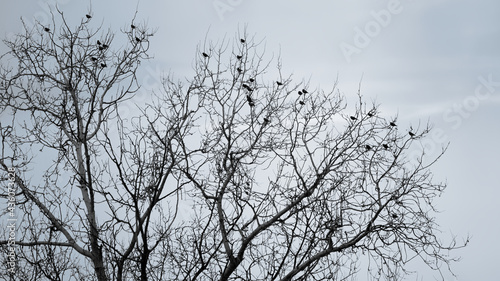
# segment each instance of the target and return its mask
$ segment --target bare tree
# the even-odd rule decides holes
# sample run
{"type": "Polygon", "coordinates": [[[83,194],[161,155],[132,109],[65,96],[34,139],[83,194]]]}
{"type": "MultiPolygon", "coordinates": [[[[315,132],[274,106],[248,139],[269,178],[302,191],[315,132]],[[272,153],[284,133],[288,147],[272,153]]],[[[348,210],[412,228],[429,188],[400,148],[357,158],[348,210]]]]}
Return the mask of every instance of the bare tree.
{"type": "MultiPolygon", "coordinates": [[[[406,275],[405,264],[417,256],[437,271],[455,259],[447,255],[448,251],[461,246],[453,238],[449,245],[441,242],[434,214],[433,199],[444,191],[445,185],[433,182],[430,168],[441,155],[429,160],[419,143],[430,131],[430,127],[404,128],[394,119],[384,118],[375,103],[365,104],[360,94],[356,107],[348,108],[343,97],[335,88],[328,92],[309,88],[307,84],[293,82],[291,76],[283,75],[280,61],[274,71],[265,60],[258,43],[244,35],[234,41],[215,45],[206,44],[200,51],[195,68],[196,74],[184,92],[184,99],[193,100],[189,105],[193,113],[191,134],[177,140],[182,146],[183,155],[179,168],[193,187],[190,193],[194,203],[192,219],[176,228],[168,238],[168,244],[164,251],[169,257],[167,264],[169,276],[177,280],[326,280],[344,280],[355,276],[363,262],[374,277],[396,280],[406,275]],[[418,157],[410,157],[420,150],[418,157]]],[[[176,102],[168,98],[182,90],[167,81],[164,104],[170,104],[174,109],[176,102]]]]}
{"type": "MultiPolygon", "coordinates": [[[[3,58],[0,107],[4,116],[13,116],[8,126],[2,119],[2,153],[0,164],[3,170],[15,169],[17,189],[16,199],[20,220],[15,244],[19,247],[17,274],[35,275],[34,280],[111,280],[148,279],[150,265],[158,261],[151,258],[152,252],[168,233],[168,223],[176,213],[160,202],[172,196],[174,204],[180,184],[167,185],[167,177],[175,180],[173,167],[177,153],[171,143],[173,135],[182,133],[174,128],[183,120],[165,118],[155,123],[147,117],[126,121],[118,115],[118,107],[138,90],[137,69],[141,61],[149,58],[147,53],[152,32],[142,25],[134,22],[122,30],[123,38],[116,38],[112,32],[91,28],[92,15],[82,15],[81,21],[73,28],[60,10],[52,16],[52,26],[37,26],[31,30],[25,25],[25,33],[6,43],[10,50],[3,58]]],[[[5,247],[8,243],[5,235],[0,244],[5,247]]],[[[6,188],[1,196],[8,197],[6,188]]]]}
{"type": "MultiPolygon", "coordinates": [[[[446,253],[463,245],[451,240],[449,245],[441,242],[432,199],[444,192],[445,184],[433,182],[430,168],[442,154],[430,160],[418,144],[430,131],[430,127],[404,128],[394,119],[386,119],[374,103],[366,103],[358,92],[357,104],[350,109],[335,85],[330,92],[314,89],[304,82],[294,83],[290,75],[284,75],[279,59],[275,70],[265,58],[259,43],[245,33],[233,42],[207,43],[197,53],[194,78],[184,83],[165,77],[163,91],[152,96],[153,101],[131,118],[120,116],[117,109],[138,90],[136,75],[141,60],[148,59],[149,38],[152,32],[134,22],[123,30],[124,42],[121,46],[113,33],[90,29],[92,16],[86,16],[72,29],[61,11],[52,20],[53,26],[38,26],[6,43],[10,50],[3,58],[14,60],[16,67],[2,64],[0,109],[13,117],[8,125],[1,123],[2,151],[0,166],[6,173],[15,167],[16,196],[19,220],[18,253],[19,272],[28,280],[192,280],[346,280],[354,277],[364,264],[374,277],[396,280],[405,275],[407,262],[418,256],[436,271],[455,260],[446,253]],[[419,157],[409,157],[420,149],[419,157]]],[[[5,252],[8,244],[6,233],[0,245],[5,252]]],[[[7,185],[3,184],[2,197],[8,197],[7,185]]]]}

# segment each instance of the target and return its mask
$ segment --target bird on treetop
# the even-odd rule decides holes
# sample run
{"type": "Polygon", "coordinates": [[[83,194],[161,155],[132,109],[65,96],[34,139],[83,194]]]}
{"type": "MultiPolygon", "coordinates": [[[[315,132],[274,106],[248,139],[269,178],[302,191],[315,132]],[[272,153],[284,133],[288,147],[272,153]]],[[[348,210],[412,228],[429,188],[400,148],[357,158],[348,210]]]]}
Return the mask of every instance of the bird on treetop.
{"type": "Polygon", "coordinates": [[[309,92],[305,89],[304,89],[301,91],[305,94],[307,94],[309,92]]]}
{"type": "Polygon", "coordinates": [[[249,81],[250,82],[254,82],[256,80],[254,78],[250,78],[249,81]]]}
{"type": "Polygon", "coordinates": [[[107,66],[106,63],[101,63],[101,67],[103,67],[103,68],[107,66]]]}
{"type": "Polygon", "coordinates": [[[356,120],[358,119],[354,116],[350,116],[350,119],[354,121],[355,120],[356,120]]]}
{"type": "Polygon", "coordinates": [[[264,124],[270,123],[269,122],[270,120],[268,118],[264,117],[263,122],[264,120],[264,124]]]}
{"type": "Polygon", "coordinates": [[[370,111],[370,113],[369,111],[367,115],[370,117],[373,117],[374,115],[374,113],[370,111]]]}
{"type": "Polygon", "coordinates": [[[237,70],[240,74],[242,71],[242,69],[238,67],[237,70]]]}
{"type": "Polygon", "coordinates": [[[386,144],[382,144],[382,145],[384,149],[388,149],[390,147],[386,144]]]}
{"type": "Polygon", "coordinates": [[[92,17],[91,15],[87,14],[86,13],[86,18],[89,19],[93,18],[92,17]]]}
{"type": "Polygon", "coordinates": [[[104,49],[107,49],[109,46],[105,44],[102,45],[104,49]]]}
{"type": "Polygon", "coordinates": [[[131,23],[131,28],[134,29],[136,28],[136,26],[132,24],[131,23]]]}
{"type": "Polygon", "coordinates": [[[242,43],[245,43],[246,42],[245,39],[241,38],[243,39],[240,39],[241,44],[242,43]]]}
{"type": "Polygon", "coordinates": [[[389,126],[395,127],[396,125],[397,124],[393,121],[392,120],[389,124],[391,125],[389,126]]]}
{"type": "Polygon", "coordinates": [[[141,39],[137,37],[135,37],[135,39],[137,42],[141,42],[141,39]]]}
{"type": "Polygon", "coordinates": [[[299,90],[298,93],[298,95],[302,95],[303,93],[303,92],[299,90]]]}
{"type": "Polygon", "coordinates": [[[278,81],[276,81],[276,82],[278,86],[282,86],[284,84],[282,82],[278,81]]]}
{"type": "Polygon", "coordinates": [[[412,132],[410,130],[408,134],[411,136],[409,137],[413,137],[416,135],[412,132]]]}
{"type": "Polygon", "coordinates": [[[305,103],[305,102],[301,100],[302,101],[299,101],[300,106],[301,105],[304,105],[305,103]]]}
{"type": "Polygon", "coordinates": [[[242,55],[238,55],[236,56],[238,60],[241,60],[242,59],[242,55]]]}
{"type": "Polygon", "coordinates": [[[97,58],[95,57],[91,57],[91,60],[95,62],[96,60],[97,62],[97,58]]]}
{"type": "Polygon", "coordinates": [[[100,40],[97,40],[97,45],[101,45],[102,43],[101,44],[100,40]]]}
{"type": "Polygon", "coordinates": [[[47,26],[46,28],[45,26],[44,31],[49,32],[50,30],[47,26]]]}
{"type": "Polygon", "coordinates": [[[365,145],[366,150],[371,150],[371,146],[367,144],[368,145],[365,145]]]}
{"type": "Polygon", "coordinates": [[[203,57],[205,57],[206,58],[210,56],[206,53],[204,52],[202,53],[203,57]]]}

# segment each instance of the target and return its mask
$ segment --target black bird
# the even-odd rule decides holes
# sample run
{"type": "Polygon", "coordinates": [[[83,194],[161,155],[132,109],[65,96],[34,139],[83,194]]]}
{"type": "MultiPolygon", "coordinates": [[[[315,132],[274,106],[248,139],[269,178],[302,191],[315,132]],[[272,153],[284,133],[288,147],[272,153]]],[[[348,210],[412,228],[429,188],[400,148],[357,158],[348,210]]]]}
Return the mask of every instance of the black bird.
{"type": "Polygon", "coordinates": [[[141,39],[137,37],[135,37],[135,39],[137,42],[141,42],[141,39]]]}
{"type": "Polygon", "coordinates": [[[99,46],[98,48],[100,51],[104,50],[104,47],[103,46],[99,46]]]}
{"type": "Polygon", "coordinates": [[[269,123],[270,120],[268,118],[264,117],[263,121],[264,119],[264,125],[268,123],[269,123]]]}
{"type": "Polygon", "coordinates": [[[278,81],[276,81],[276,82],[278,86],[282,86],[284,84],[282,82],[278,81]]]}
{"type": "Polygon", "coordinates": [[[254,82],[256,80],[254,78],[250,78],[249,81],[250,82],[254,82]]]}
{"type": "Polygon", "coordinates": [[[210,56],[206,53],[204,52],[202,53],[203,57],[205,57],[206,58],[210,56]]]}
{"type": "Polygon", "coordinates": [[[393,121],[392,120],[389,124],[391,125],[389,126],[395,127],[396,125],[397,124],[393,121]]]}
{"type": "Polygon", "coordinates": [[[44,31],[49,32],[50,30],[47,26],[46,28],[45,26],[44,31]]]}
{"type": "Polygon", "coordinates": [[[398,217],[398,215],[394,213],[393,212],[392,217],[393,219],[397,219],[398,217]]]}
{"type": "Polygon", "coordinates": [[[134,29],[136,28],[136,26],[132,24],[131,23],[131,28],[134,29]]]}
{"type": "Polygon", "coordinates": [[[373,117],[374,115],[374,113],[370,111],[370,113],[369,111],[367,115],[370,117],[373,117]]]}
{"type": "Polygon", "coordinates": [[[299,90],[298,93],[298,95],[302,95],[303,93],[303,92],[299,90]]]}
{"type": "Polygon", "coordinates": [[[91,59],[93,62],[97,61],[97,58],[95,57],[91,57],[91,59]]]}
{"type": "Polygon", "coordinates": [[[242,84],[242,87],[249,91],[253,91],[253,89],[246,84],[242,84]]]}
{"type": "Polygon", "coordinates": [[[236,56],[238,60],[241,60],[242,59],[242,55],[238,55],[236,56]]]}
{"type": "Polygon", "coordinates": [[[365,147],[367,151],[372,149],[372,147],[371,146],[367,144],[366,146],[365,144],[365,147]]]}
{"type": "Polygon", "coordinates": [[[100,40],[97,40],[97,45],[101,45],[102,43],[101,44],[100,40]]]}
{"type": "Polygon", "coordinates": [[[300,106],[301,105],[304,105],[305,103],[305,102],[301,100],[302,101],[299,101],[300,106]]]}
{"type": "Polygon", "coordinates": [[[93,18],[92,17],[91,15],[87,14],[86,13],[86,18],[89,19],[93,18]]]}
{"type": "Polygon", "coordinates": [[[408,134],[411,136],[409,137],[413,137],[416,135],[414,133],[410,131],[408,134]]]}
{"type": "Polygon", "coordinates": [[[354,121],[355,120],[356,120],[358,119],[354,116],[350,116],[350,119],[354,121]]]}
{"type": "Polygon", "coordinates": [[[242,71],[242,69],[238,67],[237,70],[240,74],[242,71]]]}
{"type": "Polygon", "coordinates": [[[107,49],[109,46],[105,44],[102,45],[104,49],[107,49]]]}
{"type": "Polygon", "coordinates": [[[385,149],[389,149],[389,146],[386,144],[382,144],[383,148],[385,149]]]}
{"type": "Polygon", "coordinates": [[[254,107],[255,105],[254,101],[253,100],[250,95],[247,95],[247,97],[246,95],[247,101],[250,107],[254,107]]]}
{"type": "Polygon", "coordinates": [[[245,39],[240,39],[241,44],[242,43],[245,43],[246,42],[245,39]]]}
{"type": "Polygon", "coordinates": [[[102,64],[100,64],[102,68],[103,66],[103,68],[107,66],[106,63],[101,63],[102,64]]]}
{"type": "Polygon", "coordinates": [[[305,89],[304,89],[301,91],[305,94],[307,94],[309,92],[305,89]]]}

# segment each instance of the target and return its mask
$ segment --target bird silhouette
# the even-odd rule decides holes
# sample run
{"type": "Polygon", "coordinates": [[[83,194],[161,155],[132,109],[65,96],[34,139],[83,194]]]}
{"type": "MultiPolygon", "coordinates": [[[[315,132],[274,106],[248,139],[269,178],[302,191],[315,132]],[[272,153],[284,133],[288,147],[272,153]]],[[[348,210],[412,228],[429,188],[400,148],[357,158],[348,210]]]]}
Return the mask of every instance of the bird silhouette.
{"type": "Polygon", "coordinates": [[[370,113],[369,111],[367,115],[370,117],[373,117],[374,115],[374,113],[370,111],[370,113]]]}
{"type": "Polygon", "coordinates": [[[101,45],[102,43],[101,44],[100,40],[97,40],[97,45],[101,45]]]}
{"type": "Polygon", "coordinates": [[[87,14],[86,13],[86,18],[89,19],[93,18],[92,17],[91,15],[87,14]]]}
{"type": "Polygon", "coordinates": [[[104,50],[104,47],[103,46],[99,46],[98,48],[100,51],[104,50]]]}
{"type": "Polygon", "coordinates": [[[252,91],[254,90],[249,86],[246,84],[242,84],[242,87],[251,92],[252,91]]]}
{"type": "Polygon", "coordinates": [[[238,55],[236,56],[238,60],[241,60],[243,56],[242,55],[238,55]]]}
{"type": "Polygon", "coordinates": [[[397,219],[398,217],[398,215],[394,213],[391,215],[393,219],[397,219]]]}
{"type": "Polygon", "coordinates": [[[368,145],[365,145],[366,150],[368,151],[372,149],[372,147],[371,146],[367,144],[368,145]]]}
{"type": "Polygon", "coordinates": [[[107,49],[109,46],[105,44],[102,45],[104,49],[107,49]]]}
{"type": "Polygon", "coordinates": [[[263,122],[264,120],[264,124],[266,124],[270,122],[270,120],[268,118],[264,117],[263,122]]]}
{"type": "Polygon", "coordinates": [[[254,78],[250,78],[249,81],[250,82],[254,82],[256,80],[254,78]]]}
{"type": "Polygon", "coordinates": [[[305,103],[305,102],[301,100],[302,101],[299,101],[300,106],[301,105],[304,105],[305,103]]]}
{"type": "Polygon", "coordinates": [[[303,92],[299,90],[298,93],[298,95],[302,95],[303,93],[303,92]]]}
{"type": "Polygon", "coordinates": [[[46,28],[45,26],[44,31],[49,32],[50,30],[47,26],[46,28]]]}
{"type": "Polygon", "coordinates": [[[106,63],[101,63],[102,64],[100,64],[102,68],[103,66],[103,68],[107,66],[106,63]]]}
{"type": "Polygon", "coordinates": [[[382,144],[383,148],[385,149],[389,149],[389,146],[386,144],[382,144]]]}
{"type": "Polygon", "coordinates": [[[132,24],[131,23],[131,28],[134,29],[136,28],[136,26],[132,24]]]}
{"type": "Polygon", "coordinates": [[[210,56],[206,53],[204,52],[202,53],[203,57],[207,58],[210,56]]]}
{"type": "Polygon", "coordinates": [[[97,58],[95,57],[91,57],[91,59],[93,62],[97,61],[97,58]]]}
{"type": "Polygon", "coordinates": [[[350,116],[350,119],[354,121],[358,119],[354,116],[350,116]]]}
{"type": "Polygon", "coordinates": [[[282,82],[278,81],[276,81],[276,83],[278,86],[282,86],[284,84],[282,82]]]}
{"type": "Polygon", "coordinates": [[[246,42],[245,39],[240,39],[241,44],[242,43],[245,43],[246,42]]]}
{"type": "Polygon", "coordinates": [[[135,37],[135,39],[137,42],[141,42],[141,39],[137,37],[135,37]]]}
{"type": "Polygon", "coordinates": [[[237,70],[240,74],[242,71],[242,69],[238,67],[237,70]]]}
{"type": "Polygon", "coordinates": [[[307,94],[309,92],[305,89],[304,89],[301,91],[305,94],[307,94]]]}
{"type": "Polygon", "coordinates": [[[254,107],[255,105],[254,101],[253,100],[250,95],[246,95],[247,101],[250,107],[254,107]]]}
{"type": "Polygon", "coordinates": [[[393,121],[392,120],[389,124],[391,125],[389,126],[395,127],[396,125],[397,124],[393,121]]]}
{"type": "Polygon", "coordinates": [[[410,130],[408,134],[411,136],[409,137],[413,137],[416,135],[412,132],[410,130]]]}

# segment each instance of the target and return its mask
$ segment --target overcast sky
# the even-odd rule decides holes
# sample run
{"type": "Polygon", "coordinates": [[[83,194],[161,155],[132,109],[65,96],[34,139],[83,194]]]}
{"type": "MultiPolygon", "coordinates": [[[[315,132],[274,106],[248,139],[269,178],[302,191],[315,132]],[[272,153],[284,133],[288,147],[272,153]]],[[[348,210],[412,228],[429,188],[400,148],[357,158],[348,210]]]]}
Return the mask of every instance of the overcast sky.
{"type": "MultiPolygon", "coordinates": [[[[498,177],[500,170],[500,55],[500,1],[495,0],[369,1],[240,0],[136,1],[121,0],[95,1],[57,0],[49,1],[21,0],[13,1],[1,0],[0,32],[3,37],[21,31],[20,16],[30,24],[36,16],[42,22],[47,19],[47,3],[56,3],[67,16],[80,19],[92,5],[93,19],[114,30],[127,27],[138,6],[137,20],[158,29],[152,41],[151,52],[156,58],[144,67],[143,82],[151,87],[157,86],[157,78],[162,71],[171,72],[178,78],[193,75],[192,68],[197,45],[207,38],[214,41],[232,37],[245,26],[250,34],[264,40],[268,53],[281,54],[284,72],[293,74],[297,82],[310,79],[310,87],[330,89],[338,75],[340,90],[347,96],[354,96],[362,78],[361,91],[364,96],[381,104],[382,115],[391,116],[398,114],[401,124],[415,124],[430,121],[438,133],[427,143],[430,153],[437,153],[439,146],[450,142],[449,150],[434,168],[435,179],[447,181],[449,187],[436,204],[442,213],[437,216],[445,235],[452,232],[462,238],[471,233],[473,238],[468,248],[455,252],[464,259],[453,267],[460,280],[499,281],[498,264],[500,224],[498,206],[500,187],[498,177]]],[[[434,274],[421,271],[417,280],[433,280],[434,274]]],[[[0,50],[5,53],[5,45],[0,50]]]]}

